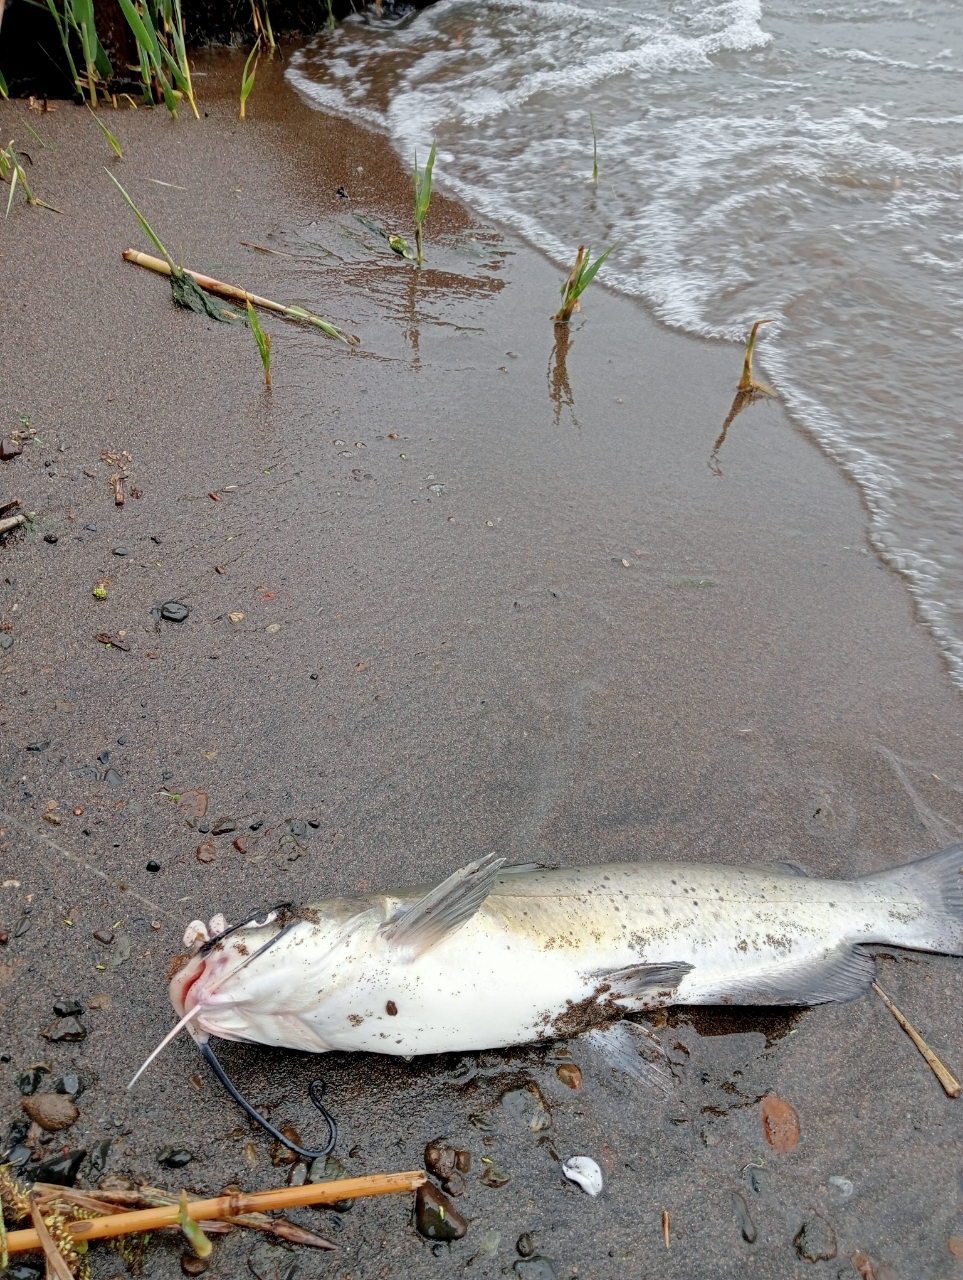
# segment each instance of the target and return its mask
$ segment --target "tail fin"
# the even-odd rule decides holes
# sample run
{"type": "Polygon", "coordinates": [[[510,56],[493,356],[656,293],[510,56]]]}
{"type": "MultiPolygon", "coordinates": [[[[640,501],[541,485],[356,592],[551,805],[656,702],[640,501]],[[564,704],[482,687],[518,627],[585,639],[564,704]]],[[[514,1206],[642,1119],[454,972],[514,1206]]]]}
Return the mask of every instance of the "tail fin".
{"type": "Polygon", "coordinates": [[[886,909],[894,927],[889,941],[895,945],[954,955],[963,955],[963,846],[957,844],[942,851],[908,864],[860,878],[859,883],[872,893],[886,909]]]}

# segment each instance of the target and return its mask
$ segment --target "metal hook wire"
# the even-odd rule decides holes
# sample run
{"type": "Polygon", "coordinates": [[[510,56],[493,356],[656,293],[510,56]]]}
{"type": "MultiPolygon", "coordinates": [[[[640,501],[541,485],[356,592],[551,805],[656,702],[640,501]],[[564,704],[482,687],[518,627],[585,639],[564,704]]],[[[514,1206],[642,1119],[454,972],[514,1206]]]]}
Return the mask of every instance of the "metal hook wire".
{"type": "Polygon", "coordinates": [[[311,1082],[309,1086],[309,1095],[312,1102],[326,1121],[329,1131],[329,1138],[322,1150],[310,1151],[297,1145],[276,1128],[246,1100],[227,1075],[209,1043],[198,1044],[201,1053],[227,1092],[244,1111],[272,1137],[306,1161],[312,1161],[325,1158],[331,1154],[335,1148],[338,1136],[337,1123],[321,1102],[326,1087],[325,1082],[320,1078],[311,1082]]]}

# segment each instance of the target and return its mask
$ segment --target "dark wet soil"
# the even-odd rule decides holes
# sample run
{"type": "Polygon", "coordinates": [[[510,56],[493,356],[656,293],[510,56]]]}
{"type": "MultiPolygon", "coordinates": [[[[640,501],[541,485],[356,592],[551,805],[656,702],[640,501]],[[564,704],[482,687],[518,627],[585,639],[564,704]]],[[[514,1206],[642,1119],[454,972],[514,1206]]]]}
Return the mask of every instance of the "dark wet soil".
{"type": "MultiPolygon", "coordinates": [[[[355,349],[273,319],[274,389],[266,393],[251,333],[173,309],[167,284],[119,258],[127,245],[149,249],[102,169],[112,159],[91,117],[67,105],[30,121],[50,147],[27,141],[25,103],[0,104],[1,127],[31,152],[34,189],[64,215],[16,205],[1,227],[3,434],[25,432],[23,454],[0,465],[0,503],[20,496],[36,521],[0,544],[2,814],[0,818],[0,1119],[20,1119],[19,1074],[44,1061],[41,1091],[72,1070],[83,1078],[79,1120],[43,1150],[111,1148],[83,1183],[117,1171],[194,1191],[275,1186],[288,1175],[183,1039],[129,1093],[126,1080],[171,1024],[165,974],[192,917],[435,879],[485,851],[568,864],[669,856],[734,863],[790,860],[812,873],[847,876],[894,864],[946,844],[963,828],[963,711],[900,583],[872,556],[857,495],[772,402],[746,408],[714,455],[743,354],[660,331],[639,308],[594,286],[564,342],[552,330],[560,273],[516,241],[437,196],[420,276],[354,215],[408,236],[406,176],[380,139],[307,110],[265,62],[243,127],[234,119],[240,60],[223,54],[199,65],[200,122],[141,111],[109,116],[126,154],[115,169],[176,257],[210,274],[321,312],[362,339],[355,349]],[[85,1039],[48,1040],[57,997],[77,999],[85,1039]],[[194,1153],[182,1171],[160,1167],[156,1155],[172,1147],[194,1153]],[[116,507],[111,476],[124,472],[126,503],[116,507]],[[187,607],[183,622],[160,617],[168,601],[187,607]]],[[[297,1263],[305,1277],[510,1275],[523,1232],[560,1277],[846,1277],[857,1249],[876,1261],[878,1277],[954,1277],[948,1239],[961,1235],[961,1103],[950,1101],[881,1003],[874,999],[804,1012],[671,1011],[653,1027],[673,1066],[668,1099],[615,1071],[586,1043],[412,1061],[224,1047],[223,1059],[243,1090],[310,1143],[324,1132],[306,1089],[323,1072],[349,1174],[420,1167],[426,1142],[442,1135],[473,1157],[457,1207],[470,1229],[450,1247],[418,1237],[405,1198],[295,1215],[338,1243],[334,1254],[272,1252],[240,1232],[217,1244],[210,1274],[233,1277],[297,1263]],[[796,1108],[803,1136],[787,1156],[766,1146],[757,1100],[773,1091],[796,1108]],[[507,1089],[535,1081],[552,1124],[534,1131],[498,1102],[507,1089]],[[594,1201],[561,1178],[559,1160],[576,1153],[599,1161],[607,1189],[594,1201]],[[567,1088],[556,1067],[574,1059],[584,1086],[567,1088]],[[482,1182],[487,1160],[510,1176],[500,1187],[482,1182]]],[[[881,982],[953,1069],[961,1069],[960,960],[893,953],[880,961],[881,982]]],[[[148,1274],[179,1275],[179,1242],[153,1244],[148,1274]]],[[[117,1273],[117,1255],[99,1249],[93,1275],[117,1273]]]]}

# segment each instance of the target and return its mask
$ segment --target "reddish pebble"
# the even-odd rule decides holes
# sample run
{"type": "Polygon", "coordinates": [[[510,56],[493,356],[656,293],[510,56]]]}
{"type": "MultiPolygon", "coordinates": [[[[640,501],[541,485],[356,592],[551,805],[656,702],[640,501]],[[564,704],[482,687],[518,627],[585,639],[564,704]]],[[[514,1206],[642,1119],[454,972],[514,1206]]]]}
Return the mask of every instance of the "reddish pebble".
{"type": "Polygon", "coordinates": [[[800,1135],[800,1122],[797,1113],[789,1103],[774,1095],[768,1095],[760,1101],[760,1114],[766,1140],[773,1150],[781,1154],[787,1154],[794,1150],[798,1143],[800,1135]]]}
{"type": "Polygon", "coordinates": [[[574,1063],[562,1063],[557,1068],[556,1074],[560,1081],[571,1089],[576,1090],[582,1088],[583,1078],[580,1068],[574,1063]]]}
{"type": "Polygon", "coordinates": [[[238,835],[233,842],[233,846],[237,851],[243,855],[246,855],[249,847],[247,838],[238,835]]]}
{"type": "Polygon", "coordinates": [[[196,857],[198,862],[204,864],[212,863],[216,857],[216,848],[212,841],[204,841],[196,848],[196,857]]]}

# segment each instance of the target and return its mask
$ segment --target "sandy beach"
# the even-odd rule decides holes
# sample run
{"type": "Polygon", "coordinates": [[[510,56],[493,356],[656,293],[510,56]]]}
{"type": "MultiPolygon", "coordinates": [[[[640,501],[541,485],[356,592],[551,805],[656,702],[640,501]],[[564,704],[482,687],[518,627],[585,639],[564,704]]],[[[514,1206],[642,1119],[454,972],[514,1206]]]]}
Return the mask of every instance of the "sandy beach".
{"type": "MultiPolygon", "coordinates": [[[[2,433],[36,432],[0,471],[0,504],[19,497],[36,520],[0,545],[1,698],[0,927],[0,1120],[21,1119],[19,1074],[36,1062],[81,1074],[80,1120],[50,1148],[111,1146],[105,1169],[199,1192],[274,1186],[288,1176],[182,1037],[129,1094],[126,1080],[172,1023],[165,976],[189,919],[438,879],[484,852],[566,865],[667,858],[735,864],[789,860],[811,873],[849,878],[950,845],[963,829],[963,707],[901,581],[872,553],[858,493],[771,400],[748,407],[715,450],[741,371],[742,349],[662,329],[640,307],[593,284],[561,354],[553,327],[560,273],[534,250],[436,192],[422,273],[394,255],[370,224],[411,237],[410,179],[383,138],[306,107],[285,82],[281,62],[262,61],[245,123],[236,119],[242,55],[219,52],[198,58],[200,121],[144,110],[105,114],[125,153],[116,162],[88,111],[62,101],[51,115],[0,102],[0,127],[30,154],[32,187],[61,214],[16,202],[0,229],[2,433]],[[173,308],[167,282],[122,260],[125,247],[152,250],[103,168],[117,174],[177,261],[265,296],[311,308],[361,340],[352,347],[272,317],[273,388],[267,392],[251,332],[173,308]],[[86,1039],[58,1045],[41,1038],[59,996],[81,1002],[86,1039]],[[199,789],[210,798],[203,831],[170,797],[199,789]],[[182,1174],[159,1168],[156,1153],[173,1145],[195,1153],[182,1174]],[[190,609],[180,624],[151,616],[168,600],[190,609]],[[127,500],[117,507],[110,477],[123,471],[127,500]]],[[[422,1167],[425,1142],[442,1134],[473,1153],[462,1241],[434,1246],[415,1232],[407,1198],[293,1215],[337,1243],[330,1254],[269,1248],[239,1231],[216,1245],[209,1274],[324,1277],[511,1275],[519,1235],[529,1231],[557,1277],[856,1277],[849,1260],[860,1249],[876,1261],[876,1280],[958,1275],[947,1241],[963,1234],[957,1173],[963,1102],[950,1101],[879,1000],[791,1013],[672,1014],[658,1033],[677,1068],[676,1092],[664,1099],[612,1070],[580,1040],[566,1046],[585,1076],[577,1093],[558,1080],[559,1046],[411,1061],[225,1047],[223,1058],[250,1096],[309,1140],[320,1131],[306,1085],[323,1073],[342,1132],[337,1154],[350,1174],[422,1167]],[[767,1148],[757,1101],[771,1091],[796,1107],[803,1137],[790,1156],[767,1148]],[[502,1115],[500,1096],[534,1079],[553,1122],[538,1134],[502,1115]],[[574,1153],[600,1160],[607,1192],[593,1201],[560,1178],[557,1159],[574,1153]],[[833,1255],[810,1261],[795,1243],[805,1223],[833,1255]],[[743,1239],[732,1194],[744,1196],[758,1239],[743,1239]],[[480,1183],[485,1159],[510,1175],[498,1189],[480,1183]]],[[[956,1073],[963,1067],[960,960],[883,950],[879,980],[956,1073]]],[[[152,1243],[146,1274],[177,1276],[182,1245],[173,1235],[152,1243]]],[[[103,1248],[93,1258],[94,1277],[114,1276],[120,1260],[103,1248]]]]}

